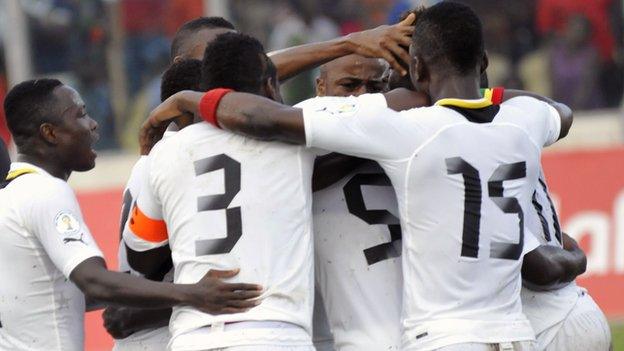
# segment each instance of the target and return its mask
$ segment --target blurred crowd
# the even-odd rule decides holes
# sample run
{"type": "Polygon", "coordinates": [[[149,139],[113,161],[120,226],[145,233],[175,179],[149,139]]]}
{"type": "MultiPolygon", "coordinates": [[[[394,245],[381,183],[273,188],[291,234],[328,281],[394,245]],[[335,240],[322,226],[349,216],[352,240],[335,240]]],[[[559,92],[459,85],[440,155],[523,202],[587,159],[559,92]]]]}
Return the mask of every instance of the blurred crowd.
{"type": "MultiPolygon", "coordinates": [[[[189,19],[204,15],[205,0],[20,0],[26,16],[32,65],[35,76],[60,76],[78,89],[84,98],[91,115],[100,125],[100,149],[133,148],[138,124],[159,101],[159,76],[168,64],[170,40],[177,27],[189,19]],[[125,92],[127,102],[120,106],[115,101],[120,85],[125,92]],[[120,67],[116,71],[111,62],[116,53],[122,58],[120,67]],[[123,84],[114,85],[114,74],[123,84]],[[112,38],[123,38],[118,43],[112,38]]],[[[623,0],[460,0],[474,7],[483,19],[490,64],[489,72],[490,85],[531,90],[563,102],[578,110],[613,108],[622,106],[624,86],[623,0]]],[[[230,18],[240,30],[254,35],[264,43],[268,51],[311,42],[326,40],[355,31],[396,22],[403,11],[420,4],[432,4],[438,0],[231,0],[225,2],[230,18]]],[[[294,103],[312,96],[314,71],[290,81],[284,85],[284,97],[289,102],[294,103]]],[[[6,66],[0,53],[0,100],[7,91],[6,66]]],[[[0,108],[0,137],[8,139],[0,108]]],[[[5,34],[10,32],[3,23],[7,20],[0,10],[0,26],[5,34]]]]}

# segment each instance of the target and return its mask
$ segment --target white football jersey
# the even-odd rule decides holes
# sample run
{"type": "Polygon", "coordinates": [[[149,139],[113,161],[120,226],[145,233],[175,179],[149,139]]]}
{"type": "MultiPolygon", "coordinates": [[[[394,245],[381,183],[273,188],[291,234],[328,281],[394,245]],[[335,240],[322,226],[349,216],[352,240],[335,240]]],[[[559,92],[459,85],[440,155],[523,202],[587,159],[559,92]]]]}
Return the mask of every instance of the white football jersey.
{"type": "Polygon", "coordinates": [[[69,279],[71,272],[86,259],[102,255],[83,219],[75,194],[66,182],[52,176],[42,169],[27,163],[16,162],[11,165],[9,176],[25,173],[10,182],[4,189],[0,189],[0,282],[0,336],[0,350],[39,350],[70,351],[83,349],[84,333],[83,321],[85,310],[85,298],[81,291],[69,279]]]}
{"type": "MultiPolygon", "coordinates": [[[[142,277],[143,275],[133,270],[128,263],[125,244],[122,235],[132,207],[135,203],[141,189],[142,181],[147,175],[145,171],[145,165],[147,160],[147,156],[141,156],[132,169],[131,173],[123,193],[123,201],[121,210],[120,229],[120,243],[118,253],[119,271],[142,277]]],[[[169,331],[167,326],[163,326],[165,327],[149,329],[138,331],[123,339],[115,340],[115,351],[132,350],[133,345],[137,343],[141,343],[145,345],[149,345],[150,350],[165,350],[167,344],[162,344],[162,339],[168,339],[169,331]]],[[[166,132],[164,137],[169,137],[171,132],[166,132]]]]}
{"type": "MultiPolygon", "coordinates": [[[[240,268],[240,273],[229,281],[261,284],[265,289],[260,305],[243,314],[210,315],[189,307],[174,308],[170,326],[172,338],[171,344],[185,345],[184,334],[204,326],[237,321],[278,321],[291,323],[302,327],[304,339],[288,341],[311,346],[311,320],[313,300],[313,246],[311,228],[311,179],[314,155],[303,147],[255,141],[220,130],[206,123],[199,123],[188,127],[156,145],[148,157],[146,183],[142,188],[129,225],[124,232],[124,240],[134,250],[141,251],[170,243],[175,271],[175,283],[187,284],[198,282],[210,269],[225,270],[240,268]],[[166,233],[156,235],[154,229],[146,237],[136,220],[141,219],[154,225],[154,220],[165,219],[166,233]]],[[[273,333],[268,333],[264,341],[262,333],[246,339],[219,338],[216,332],[210,347],[224,347],[258,343],[275,343],[273,333]]]]}
{"type": "Polygon", "coordinates": [[[400,321],[402,285],[401,264],[401,230],[396,197],[390,181],[379,166],[372,162],[368,162],[332,186],[313,193],[313,209],[315,256],[315,272],[317,287],[323,299],[337,350],[372,350],[398,350],[401,342],[400,321]]]}
{"type": "Polygon", "coordinates": [[[403,237],[402,262],[403,274],[402,349],[430,350],[463,342],[499,342],[531,340],[534,334],[528,321],[523,314],[520,300],[522,256],[539,245],[534,237],[524,230],[524,213],[532,209],[531,203],[534,185],[538,180],[541,148],[557,141],[560,131],[560,117],[551,106],[530,97],[513,98],[501,106],[493,106],[487,99],[471,100],[445,99],[437,102],[435,106],[396,112],[379,106],[383,95],[363,95],[349,98],[316,98],[317,103],[303,109],[307,145],[377,161],[385,171],[394,187],[398,201],[403,237]],[[472,123],[467,116],[475,116],[472,123]]]}
{"type": "MultiPolygon", "coordinates": [[[[525,287],[522,288],[522,295],[523,311],[531,323],[540,343],[546,345],[552,341],[553,333],[548,334],[550,340],[545,340],[539,336],[544,331],[562,322],[576,305],[578,300],[586,292],[573,282],[563,285],[559,289],[548,291],[533,291],[525,287]]],[[[533,210],[527,214],[527,228],[535,234],[541,245],[553,245],[562,248],[562,233],[556,210],[549,194],[545,176],[540,170],[540,176],[536,184],[532,198],[533,210]]]]}

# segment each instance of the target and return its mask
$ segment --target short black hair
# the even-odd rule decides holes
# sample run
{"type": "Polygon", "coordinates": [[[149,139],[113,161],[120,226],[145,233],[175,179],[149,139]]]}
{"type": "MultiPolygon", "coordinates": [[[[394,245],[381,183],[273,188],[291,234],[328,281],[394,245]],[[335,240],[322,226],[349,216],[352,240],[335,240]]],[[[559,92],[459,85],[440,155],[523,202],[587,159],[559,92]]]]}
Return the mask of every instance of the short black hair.
{"type": "Polygon", "coordinates": [[[469,6],[455,2],[445,1],[428,8],[419,15],[415,24],[414,34],[412,38],[415,47],[427,63],[439,63],[453,68],[456,73],[464,75],[474,70],[484,55],[484,44],[482,24],[478,16],[469,6]]]}
{"type": "Polygon", "coordinates": [[[222,28],[234,30],[236,29],[232,23],[221,17],[199,17],[185,23],[179,28],[174,37],[171,46],[170,56],[171,62],[177,56],[179,55],[186,40],[188,39],[189,35],[204,29],[222,28]]]}
{"type": "Polygon", "coordinates": [[[8,92],[4,101],[4,107],[7,125],[18,147],[22,146],[25,141],[37,135],[40,125],[47,122],[56,122],[60,116],[53,116],[53,107],[54,99],[52,95],[53,91],[64,83],[56,79],[38,79],[36,80],[30,80],[19,83],[8,92]]]}
{"type": "Polygon", "coordinates": [[[261,92],[264,82],[269,78],[276,78],[276,69],[274,65],[264,52],[264,48],[258,40],[245,34],[231,32],[220,35],[206,47],[201,70],[201,89],[205,91],[216,88],[227,88],[242,92],[257,94],[261,92]]]}
{"type": "Polygon", "coordinates": [[[171,96],[183,90],[189,90],[200,91],[200,77],[202,64],[200,60],[192,59],[186,59],[172,64],[163,74],[161,82],[161,101],[165,100],[171,96]]]}

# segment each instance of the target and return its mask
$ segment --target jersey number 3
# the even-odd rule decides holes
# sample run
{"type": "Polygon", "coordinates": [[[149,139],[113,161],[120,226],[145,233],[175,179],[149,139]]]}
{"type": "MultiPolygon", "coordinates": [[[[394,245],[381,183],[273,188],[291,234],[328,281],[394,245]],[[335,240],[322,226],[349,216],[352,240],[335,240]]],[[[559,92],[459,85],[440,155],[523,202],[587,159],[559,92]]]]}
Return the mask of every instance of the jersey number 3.
{"type": "Polygon", "coordinates": [[[401,233],[400,220],[395,216],[386,210],[367,210],[362,192],[362,185],[388,186],[391,187],[390,181],[385,174],[375,173],[365,173],[356,175],[348,181],[343,188],[346,202],[349,212],[371,225],[378,224],[387,225],[391,236],[391,241],[365,249],[364,252],[368,265],[372,265],[378,262],[392,258],[399,257],[401,252],[400,242],[401,238],[401,233]]]}
{"type": "Polygon", "coordinates": [[[194,162],[195,174],[198,176],[223,169],[224,173],[224,186],[225,192],[222,194],[202,196],[198,197],[197,202],[197,208],[198,212],[207,211],[225,210],[227,232],[225,238],[197,240],[195,243],[195,255],[199,256],[229,253],[241,237],[242,231],[241,211],[240,207],[228,208],[231,202],[241,189],[241,166],[239,162],[224,154],[214,156],[199,160],[194,162]]]}
{"type": "MultiPolygon", "coordinates": [[[[482,194],[481,181],[479,171],[461,157],[446,158],[447,173],[450,175],[461,174],[464,182],[464,214],[461,256],[465,257],[478,258],[482,194]]],[[[503,164],[496,168],[488,183],[488,191],[490,199],[505,213],[511,214],[515,213],[519,219],[519,243],[491,242],[490,258],[517,260],[521,257],[524,243],[524,214],[518,200],[513,197],[504,197],[503,181],[519,179],[526,177],[526,162],[519,162],[511,164],[503,164]]]]}

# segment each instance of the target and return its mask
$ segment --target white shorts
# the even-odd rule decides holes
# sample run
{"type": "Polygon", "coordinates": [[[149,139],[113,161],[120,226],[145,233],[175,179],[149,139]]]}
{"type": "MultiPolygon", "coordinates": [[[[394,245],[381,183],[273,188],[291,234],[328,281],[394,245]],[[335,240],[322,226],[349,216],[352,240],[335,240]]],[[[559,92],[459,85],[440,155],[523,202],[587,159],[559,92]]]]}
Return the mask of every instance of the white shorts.
{"type": "Polygon", "coordinates": [[[436,351],[537,351],[536,344],[534,341],[522,341],[520,342],[514,342],[494,344],[480,343],[464,343],[451,345],[437,349],[436,351]]]}
{"type": "Polygon", "coordinates": [[[546,330],[537,337],[539,343],[540,339],[552,339],[552,341],[544,346],[543,351],[608,351],[611,343],[611,337],[609,325],[603,313],[588,293],[583,293],[570,313],[561,323],[546,330]],[[556,333],[553,339],[549,332],[554,329],[556,333]]]}
{"type": "Polygon", "coordinates": [[[233,323],[221,324],[199,328],[172,338],[169,343],[168,350],[175,351],[254,351],[258,350],[293,351],[315,351],[310,335],[305,329],[295,324],[275,321],[243,321],[233,323]]]}

